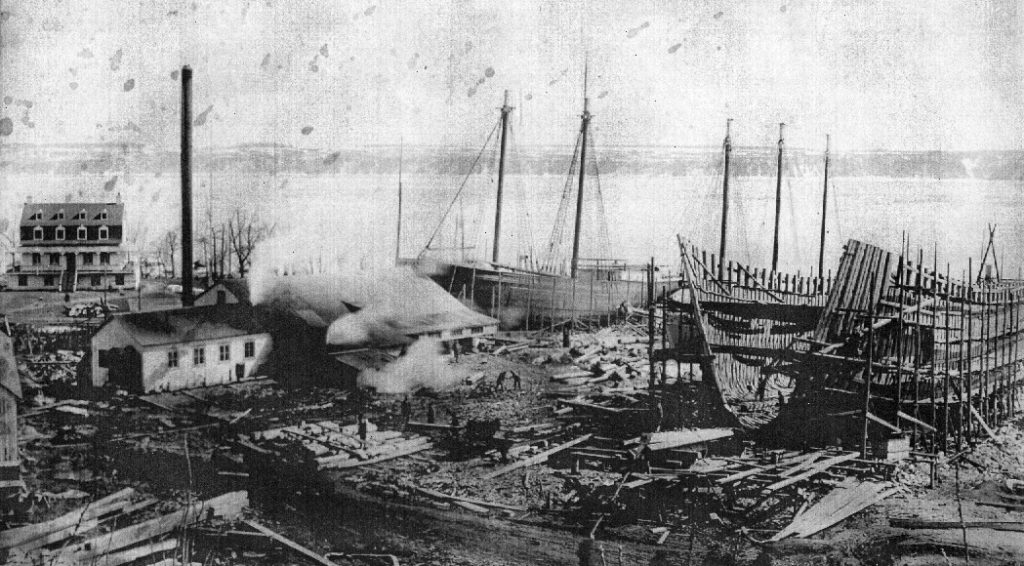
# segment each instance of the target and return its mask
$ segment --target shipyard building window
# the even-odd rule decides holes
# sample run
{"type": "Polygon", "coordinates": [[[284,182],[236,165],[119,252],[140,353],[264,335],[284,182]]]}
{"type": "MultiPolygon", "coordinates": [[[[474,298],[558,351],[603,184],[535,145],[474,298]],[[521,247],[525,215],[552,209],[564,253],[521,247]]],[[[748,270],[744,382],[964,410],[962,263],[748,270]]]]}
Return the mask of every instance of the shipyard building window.
{"type": "Polygon", "coordinates": [[[101,226],[99,229],[99,239],[104,240],[109,239],[109,228],[106,226],[101,226]]]}
{"type": "Polygon", "coordinates": [[[110,263],[110,253],[106,252],[101,252],[100,255],[100,264],[103,265],[109,265],[110,263]]]}
{"type": "Polygon", "coordinates": [[[36,240],[43,240],[43,228],[38,226],[33,229],[33,239],[36,240]]]}
{"type": "Polygon", "coordinates": [[[223,344],[219,346],[219,361],[230,361],[230,344],[223,344]]]}
{"type": "Polygon", "coordinates": [[[125,276],[122,274],[118,274],[116,275],[115,276],[115,285],[120,285],[118,286],[124,285],[125,281],[125,276]]]}
{"type": "Polygon", "coordinates": [[[30,220],[42,220],[43,216],[42,210],[40,209],[30,217],[30,220]]]}
{"type": "Polygon", "coordinates": [[[28,286],[28,276],[24,275],[19,275],[18,278],[18,285],[22,287],[28,286]]]}
{"type": "Polygon", "coordinates": [[[63,209],[62,209],[60,210],[59,210],[55,217],[55,219],[60,220],[64,220],[65,218],[65,213],[63,209]]]}
{"type": "Polygon", "coordinates": [[[41,254],[37,253],[33,253],[32,256],[32,265],[36,266],[41,265],[42,261],[41,260],[41,254]]]}
{"type": "Polygon", "coordinates": [[[86,265],[92,265],[94,260],[93,254],[91,253],[83,253],[82,256],[83,264],[86,265]]]}
{"type": "Polygon", "coordinates": [[[199,347],[201,348],[193,348],[193,365],[205,365],[205,348],[199,347]]]}
{"type": "Polygon", "coordinates": [[[99,275],[93,275],[90,282],[92,287],[98,287],[102,286],[102,277],[99,275]]]}
{"type": "Polygon", "coordinates": [[[103,209],[100,214],[99,217],[100,220],[106,220],[108,217],[108,211],[105,209],[103,209]]]}
{"type": "Polygon", "coordinates": [[[169,350],[168,353],[168,359],[167,364],[169,368],[175,368],[179,366],[178,350],[169,350]]]}
{"type": "Polygon", "coordinates": [[[55,231],[55,238],[58,240],[62,240],[66,239],[66,232],[65,227],[61,226],[58,226],[55,231]]]}
{"type": "Polygon", "coordinates": [[[82,220],[86,219],[86,210],[82,209],[75,217],[74,219],[78,220],[82,220]]]}
{"type": "Polygon", "coordinates": [[[87,231],[86,227],[82,226],[80,226],[77,230],[77,239],[80,240],[86,240],[87,238],[87,231]]]}
{"type": "Polygon", "coordinates": [[[50,265],[60,266],[60,254],[54,253],[53,254],[49,254],[49,261],[50,265]]]}
{"type": "Polygon", "coordinates": [[[244,354],[245,358],[253,358],[255,355],[255,341],[246,341],[244,344],[244,354]]]}
{"type": "Polygon", "coordinates": [[[47,275],[49,276],[44,276],[44,283],[43,281],[44,286],[54,286],[55,284],[55,277],[51,275],[47,275]]]}

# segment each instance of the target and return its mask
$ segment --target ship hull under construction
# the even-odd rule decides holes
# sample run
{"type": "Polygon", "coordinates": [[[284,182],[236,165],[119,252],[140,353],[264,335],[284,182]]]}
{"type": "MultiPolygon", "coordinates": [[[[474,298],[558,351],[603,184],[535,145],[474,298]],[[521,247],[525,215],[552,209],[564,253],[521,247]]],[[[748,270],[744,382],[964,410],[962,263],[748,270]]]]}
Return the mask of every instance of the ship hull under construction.
{"type": "Polygon", "coordinates": [[[774,274],[733,264],[719,265],[714,258],[690,245],[681,243],[682,261],[682,288],[670,296],[667,306],[665,347],[655,356],[664,363],[672,361],[693,366],[690,372],[678,372],[696,377],[720,394],[723,403],[736,418],[735,425],[745,428],[756,428],[769,422],[780,400],[791,396],[794,387],[785,358],[785,352],[799,342],[812,336],[822,311],[829,285],[828,279],[774,274]]]}
{"type": "Polygon", "coordinates": [[[504,267],[495,267],[491,264],[460,264],[420,259],[414,262],[413,267],[418,274],[429,277],[449,292],[483,313],[498,319],[503,329],[519,329],[548,328],[572,321],[606,323],[622,313],[623,306],[634,307],[644,304],[647,299],[647,283],[642,279],[614,279],[609,271],[581,271],[577,278],[504,267]]]}

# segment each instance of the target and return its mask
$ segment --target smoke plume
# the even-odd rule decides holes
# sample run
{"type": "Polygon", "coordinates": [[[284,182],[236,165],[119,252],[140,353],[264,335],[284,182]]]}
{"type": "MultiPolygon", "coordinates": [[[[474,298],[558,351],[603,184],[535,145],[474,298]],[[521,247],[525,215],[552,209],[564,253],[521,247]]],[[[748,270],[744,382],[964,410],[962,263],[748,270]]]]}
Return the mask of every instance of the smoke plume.
{"type": "Polygon", "coordinates": [[[410,393],[425,387],[440,391],[454,387],[461,381],[456,373],[442,357],[442,347],[439,340],[423,338],[416,341],[408,349],[405,355],[380,370],[367,369],[360,373],[357,382],[360,387],[372,387],[380,394],[395,394],[410,393]]]}

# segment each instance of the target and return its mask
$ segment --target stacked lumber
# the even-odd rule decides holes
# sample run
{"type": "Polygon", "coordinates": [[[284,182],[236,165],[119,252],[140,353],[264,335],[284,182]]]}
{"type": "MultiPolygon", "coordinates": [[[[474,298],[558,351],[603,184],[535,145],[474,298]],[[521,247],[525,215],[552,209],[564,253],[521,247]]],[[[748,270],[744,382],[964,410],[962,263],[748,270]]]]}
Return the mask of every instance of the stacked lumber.
{"type": "Polygon", "coordinates": [[[7,564],[89,564],[107,566],[118,566],[177,549],[178,538],[166,538],[180,528],[216,517],[235,521],[248,506],[248,496],[246,491],[231,492],[208,500],[196,502],[174,512],[139,521],[129,526],[100,533],[115,518],[126,518],[158,502],[154,499],[131,502],[135,492],[130,489],[125,489],[93,502],[85,507],[48,521],[0,532],[0,549],[8,553],[7,564]]]}
{"type": "Polygon", "coordinates": [[[777,542],[789,536],[805,538],[828,528],[894,494],[898,489],[887,482],[865,482],[836,487],[801,514],[797,515],[789,525],[770,539],[777,542]]]}
{"type": "Polygon", "coordinates": [[[366,442],[359,438],[357,424],[344,425],[331,421],[321,421],[313,423],[302,423],[260,431],[253,435],[252,444],[262,450],[276,453],[297,463],[314,464],[317,468],[344,469],[362,466],[405,456],[426,450],[432,447],[429,437],[413,433],[380,430],[372,423],[368,423],[366,442]]]}

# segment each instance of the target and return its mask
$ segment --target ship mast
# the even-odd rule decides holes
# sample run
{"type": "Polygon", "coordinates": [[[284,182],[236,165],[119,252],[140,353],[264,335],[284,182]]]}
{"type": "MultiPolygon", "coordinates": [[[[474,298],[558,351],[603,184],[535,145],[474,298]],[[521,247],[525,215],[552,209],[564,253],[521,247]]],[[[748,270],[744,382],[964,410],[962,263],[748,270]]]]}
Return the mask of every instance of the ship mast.
{"type": "Polygon", "coordinates": [[[827,202],[828,192],[828,178],[830,159],[830,136],[826,134],[826,145],[824,157],[824,183],[822,205],[822,212],[820,236],[819,261],[819,277],[824,277],[824,253],[826,233],[827,202]]]}
{"type": "Polygon", "coordinates": [[[727,121],[727,129],[724,144],[724,165],[723,188],[723,197],[721,227],[719,261],[719,279],[723,279],[723,269],[726,251],[727,235],[728,202],[729,180],[729,170],[730,156],[732,147],[731,145],[730,128],[732,120],[730,117],[727,121]]]}
{"type": "Polygon", "coordinates": [[[497,198],[492,256],[492,263],[499,263],[499,257],[503,192],[508,116],[512,109],[509,105],[509,91],[505,89],[504,96],[504,101],[501,111],[501,132],[499,162],[497,189],[497,198]]]}
{"type": "Polygon", "coordinates": [[[404,149],[404,144],[400,144],[399,172],[398,179],[398,210],[396,232],[395,264],[398,265],[400,254],[401,239],[402,217],[403,194],[402,179],[402,165],[404,149]]]}
{"type": "Polygon", "coordinates": [[[592,116],[589,112],[589,98],[585,97],[583,113],[581,115],[581,137],[579,171],[579,178],[573,240],[573,245],[570,276],[574,279],[577,277],[579,254],[579,248],[582,214],[584,190],[587,137],[589,123],[592,116]]]}
{"type": "Polygon", "coordinates": [[[776,201],[774,231],[772,265],[772,271],[776,272],[778,268],[779,244],[779,227],[781,208],[781,198],[782,180],[784,140],[783,136],[785,123],[779,123],[779,130],[777,176],[776,201]]]}

